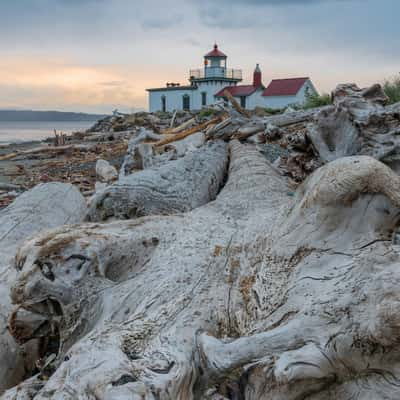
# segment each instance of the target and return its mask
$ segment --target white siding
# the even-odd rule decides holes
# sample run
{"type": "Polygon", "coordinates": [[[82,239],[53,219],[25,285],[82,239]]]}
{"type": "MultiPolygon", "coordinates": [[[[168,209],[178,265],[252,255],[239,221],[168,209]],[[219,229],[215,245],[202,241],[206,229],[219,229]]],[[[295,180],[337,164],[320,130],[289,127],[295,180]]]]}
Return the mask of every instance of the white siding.
{"type": "Polygon", "coordinates": [[[206,81],[204,82],[198,82],[198,88],[194,90],[184,89],[162,90],[152,91],[149,92],[149,111],[152,112],[160,111],[162,107],[162,96],[166,96],[166,111],[182,110],[182,98],[186,93],[190,98],[190,110],[200,110],[202,107],[202,92],[207,93],[207,106],[216,103],[215,94],[225,87],[231,85],[231,82],[221,81],[206,81]]]}
{"type": "MultiPolygon", "coordinates": [[[[216,103],[215,94],[225,87],[233,84],[229,82],[213,81],[207,81],[205,82],[198,82],[198,88],[194,90],[184,89],[162,90],[149,92],[149,112],[160,111],[162,106],[161,99],[163,95],[166,97],[166,111],[182,110],[182,99],[183,95],[189,95],[190,101],[190,110],[200,110],[202,107],[202,92],[207,93],[207,106],[216,103]]],[[[258,90],[246,98],[246,109],[253,109],[258,106],[272,108],[284,108],[290,105],[301,104],[306,100],[306,95],[307,87],[310,93],[317,93],[311,81],[309,79],[299,91],[297,95],[293,96],[270,96],[266,97],[262,96],[262,90],[258,90]]],[[[236,97],[236,98],[240,104],[240,97],[236,97]]]]}
{"type": "Polygon", "coordinates": [[[264,107],[275,109],[281,109],[287,107],[287,106],[297,104],[298,100],[296,96],[265,96],[264,99],[264,107]]]}
{"type": "Polygon", "coordinates": [[[305,82],[305,83],[296,95],[292,96],[266,96],[262,98],[264,98],[264,102],[263,106],[270,108],[284,108],[290,105],[300,105],[304,103],[306,99],[307,87],[310,94],[317,93],[317,92],[310,80],[305,82]]]}
{"type": "Polygon", "coordinates": [[[185,95],[189,95],[191,109],[193,105],[196,90],[183,89],[175,90],[171,90],[149,91],[149,111],[152,112],[160,111],[162,108],[162,96],[166,96],[166,111],[173,111],[176,109],[182,110],[182,97],[185,95]]]}
{"type": "Polygon", "coordinates": [[[259,89],[257,90],[249,96],[247,97],[246,102],[246,108],[249,109],[253,109],[256,107],[264,107],[264,98],[262,97],[263,89],[259,89]]]}

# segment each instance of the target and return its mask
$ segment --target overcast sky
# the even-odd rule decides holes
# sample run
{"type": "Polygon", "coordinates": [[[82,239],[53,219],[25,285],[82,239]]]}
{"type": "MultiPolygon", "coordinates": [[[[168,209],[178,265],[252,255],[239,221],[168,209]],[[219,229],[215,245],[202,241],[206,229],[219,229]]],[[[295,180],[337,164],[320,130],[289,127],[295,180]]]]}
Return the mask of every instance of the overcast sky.
{"type": "Polygon", "coordinates": [[[399,20],[400,0],[103,0],[1,0],[0,11],[0,108],[28,108],[109,112],[113,109],[129,110],[148,107],[145,88],[163,86],[167,81],[187,83],[189,69],[202,66],[202,56],[213,47],[214,40],[228,56],[228,67],[244,69],[244,83],[250,82],[255,63],[261,63],[264,85],[274,78],[310,76],[320,92],[328,92],[339,82],[355,82],[361,86],[382,81],[400,72],[399,20]]]}

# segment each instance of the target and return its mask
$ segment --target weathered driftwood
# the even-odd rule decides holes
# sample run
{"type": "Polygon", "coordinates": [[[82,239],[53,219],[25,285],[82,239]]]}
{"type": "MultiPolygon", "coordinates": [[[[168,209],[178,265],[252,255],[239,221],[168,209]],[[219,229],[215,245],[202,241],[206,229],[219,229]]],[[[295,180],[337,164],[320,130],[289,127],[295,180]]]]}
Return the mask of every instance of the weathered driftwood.
{"type": "Polygon", "coordinates": [[[0,182],[0,190],[9,191],[19,191],[24,189],[25,188],[19,185],[8,183],[0,182]]]}
{"type": "Polygon", "coordinates": [[[22,194],[9,206],[0,212],[0,296],[1,300],[0,315],[0,393],[4,390],[21,381],[30,371],[39,351],[36,344],[32,344],[27,348],[17,348],[16,344],[6,328],[9,315],[12,309],[9,298],[9,292],[10,282],[15,279],[16,273],[13,263],[17,247],[30,236],[38,233],[42,230],[53,228],[69,223],[80,222],[83,218],[86,207],[84,198],[75,187],[69,184],[50,183],[40,185],[29,191],[22,194]]]}
{"type": "Polygon", "coordinates": [[[225,177],[228,160],[226,144],[222,142],[213,142],[204,147],[188,153],[182,158],[175,161],[170,161],[157,167],[147,169],[124,177],[95,196],[90,204],[87,219],[91,221],[103,221],[111,218],[126,219],[155,214],[168,214],[187,211],[205,204],[215,198],[225,177]]]}
{"type": "Polygon", "coordinates": [[[222,119],[221,115],[216,117],[210,120],[194,126],[186,130],[180,132],[172,136],[165,138],[162,139],[156,143],[154,144],[157,146],[163,146],[172,142],[186,138],[188,136],[203,130],[207,128],[207,127],[216,123],[220,121],[222,119]]]}
{"type": "Polygon", "coordinates": [[[127,131],[109,132],[101,132],[85,133],[83,139],[84,141],[93,142],[107,142],[119,140],[129,139],[131,136],[135,135],[135,131],[133,130],[125,130],[127,131]]]}
{"type": "MultiPolygon", "coordinates": [[[[400,385],[400,294],[400,250],[391,240],[400,217],[400,177],[386,165],[369,156],[344,157],[328,163],[314,172],[295,192],[288,181],[253,146],[231,141],[228,179],[216,199],[212,202],[224,174],[225,152],[203,163],[183,162],[198,153],[202,154],[225,144],[212,141],[198,150],[185,150],[185,157],[132,175],[130,179],[153,170],[148,182],[129,191],[119,207],[127,209],[132,194],[143,190],[147,217],[107,224],[91,223],[59,228],[30,239],[18,251],[15,264],[19,272],[11,293],[16,308],[10,318],[10,331],[18,342],[30,346],[40,340],[42,358],[37,361],[38,373],[4,395],[2,400],[35,398],[122,400],[126,399],[201,400],[241,399],[252,400],[358,400],[397,399],[400,385]],[[190,211],[175,215],[180,193],[188,200],[208,191],[203,201],[190,211]],[[165,188],[159,197],[153,197],[153,185],[165,188]],[[219,170],[219,176],[205,179],[219,170]],[[160,215],[160,198],[164,204],[160,215]]],[[[347,109],[353,120],[370,128],[393,131],[400,124],[394,107],[382,107],[385,101],[376,87],[361,93],[354,87],[347,93],[343,86],[334,103],[334,109],[347,109]]],[[[302,146],[304,135],[289,130],[281,133],[291,147],[302,146]]],[[[240,129],[244,118],[232,116],[231,122],[220,130],[240,129]]],[[[110,207],[122,198],[120,188],[110,207]]],[[[297,112],[285,114],[293,120],[297,112]]],[[[302,122],[315,118],[307,111],[307,119],[302,122]]]]}
{"type": "Polygon", "coordinates": [[[265,130],[265,124],[263,121],[259,120],[255,120],[250,123],[251,124],[248,123],[245,125],[239,128],[237,132],[232,135],[233,138],[236,139],[240,140],[244,140],[253,135],[257,133],[261,132],[265,130]]]}
{"type": "Polygon", "coordinates": [[[399,318],[400,254],[391,242],[392,230],[398,221],[400,206],[400,177],[383,164],[368,156],[340,158],[316,171],[293,195],[289,183],[251,146],[230,142],[231,158],[228,181],[216,200],[187,213],[167,216],[151,216],[131,221],[119,221],[104,225],[88,224],[57,229],[30,240],[19,251],[16,264],[20,272],[12,291],[13,302],[22,308],[14,314],[16,336],[28,341],[31,330],[43,317],[47,321],[39,335],[48,335],[47,331],[59,332],[58,357],[44,360],[42,372],[4,396],[6,400],[29,394],[37,400],[49,398],[150,399],[191,400],[220,396],[250,400],[331,400],[397,398],[400,375],[399,318]],[[25,309],[39,315],[28,315],[25,309]]]}
{"type": "Polygon", "coordinates": [[[280,128],[302,122],[312,121],[315,116],[319,112],[325,110],[328,106],[327,106],[317,108],[305,110],[299,110],[292,112],[264,117],[263,119],[266,125],[269,124],[275,125],[275,126],[280,128]]]}
{"type": "Polygon", "coordinates": [[[153,131],[143,128],[141,128],[134,137],[131,138],[128,143],[128,150],[120,169],[120,178],[130,173],[133,169],[143,169],[148,166],[153,165],[152,158],[153,152],[148,145],[144,144],[145,141],[155,142],[159,141],[165,138],[165,136],[153,132],[153,131]]]}
{"type": "Polygon", "coordinates": [[[22,150],[4,155],[0,157],[0,161],[9,160],[21,156],[25,156],[40,153],[49,153],[62,154],[69,151],[73,151],[78,150],[76,151],[86,152],[90,150],[94,146],[86,145],[81,145],[75,144],[77,145],[53,146],[45,146],[32,149],[28,150],[22,150]]]}
{"type": "Polygon", "coordinates": [[[196,118],[194,117],[187,120],[185,121],[177,127],[168,129],[163,132],[165,134],[176,134],[188,129],[192,128],[195,124],[196,126],[196,118]]]}
{"type": "Polygon", "coordinates": [[[400,116],[395,107],[385,108],[384,105],[387,99],[381,87],[377,85],[364,89],[360,89],[352,83],[348,85],[339,85],[333,93],[334,105],[326,108],[316,115],[315,119],[308,127],[308,136],[312,143],[315,150],[323,162],[328,162],[344,156],[349,156],[357,154],[369,155],[385,162],[400,149],[400,116]]]}
{"type": "Polygon", "coordinates": [[[176,109],[173,113],[172,118],[171,116],[170,128],[171,130],[174,126],[177,114],[177,110],[176,109]]]}
{"type": "Polygon", "coordinates": [[[251,118],[251,113],[247,110],[241,107],[239,103],[237,101],[227,89],[225,89],[223,93],[224,95],[224,97],[226,97],[232,105],[235,110],[247,118],[251,118]]]}
{"type": "Polygon", "coordinates": [[[96,163],[96,176],[98,181],[106,183],[109,183],[116,180],[118,177],[118,173],[115,167],[111,165],[108,161],[102,159],[98,159],[96,163]]]}
{"type": "Polygon", "coordinates": [[[176,157],[183,157],[188,151],[192,151],[202,146],[205,142],[205,134],[202,132],[197,132],[181,140],[165,145],[162,150],[170,152],[173,151],[176,155],[176,157]]]}
{"type": "Polygon", "coordinates": [[[67,135],[60,132],[59,135],[55,129],[54,132],[54,137],[55,135],[54,142],[54,146],[64,146],[66,142],[67,135]]]}

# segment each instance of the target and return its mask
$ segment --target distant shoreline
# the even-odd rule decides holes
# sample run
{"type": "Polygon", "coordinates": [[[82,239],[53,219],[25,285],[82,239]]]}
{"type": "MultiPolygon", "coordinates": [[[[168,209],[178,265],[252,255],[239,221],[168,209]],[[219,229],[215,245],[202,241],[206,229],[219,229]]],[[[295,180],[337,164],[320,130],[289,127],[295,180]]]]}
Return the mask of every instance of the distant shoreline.
{"type": "Polygon", "coordinates": [[[85,131],[95,124],[97,120],[75,121],[0,121],[0,145],[3,146],[7,143],[16,143],[45,140],[47,138],[54,138],[54,130],[69,135],[74,132],[81,131],[85,131]]]}
{"type": "Polygon", "coordinates": [[[100,119],[104,118],[108,116],[107,114],[94,114],[75,112],[49,111],[20,110],[19,110],[0,110],[0,122],[94,122],[100,119]]]}

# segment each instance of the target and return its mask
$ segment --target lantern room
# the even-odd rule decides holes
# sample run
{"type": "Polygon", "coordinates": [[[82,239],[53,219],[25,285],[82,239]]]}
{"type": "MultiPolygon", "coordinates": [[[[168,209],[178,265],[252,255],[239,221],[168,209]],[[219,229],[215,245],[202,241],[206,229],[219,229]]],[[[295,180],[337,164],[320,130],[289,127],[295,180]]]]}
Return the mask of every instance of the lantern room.
{"type": "Polygon", "coordinates": [[[226,68],[227,64],[227,56],[222,52],[218,49],[218,45],[215,43],[213,50],[208,53],[204,56],[204,73],[205,77],[225,77],[226,68]]]}

